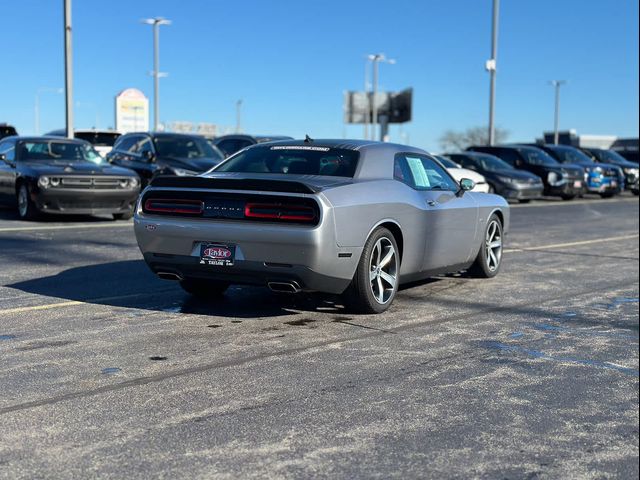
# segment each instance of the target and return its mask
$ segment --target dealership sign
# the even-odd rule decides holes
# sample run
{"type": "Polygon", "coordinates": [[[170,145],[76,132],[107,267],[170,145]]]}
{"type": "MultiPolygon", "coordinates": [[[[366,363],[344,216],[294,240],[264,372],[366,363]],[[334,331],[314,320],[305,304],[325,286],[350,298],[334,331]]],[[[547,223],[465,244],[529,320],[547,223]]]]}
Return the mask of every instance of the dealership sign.
{"type": "Polygon", "coordinates": [[[133,88],[122,90],[115,98],[115,120],[116,128],[119,132],[124,133],[139,131],[149,131],[149,101],[141,91],[133,88]]]}

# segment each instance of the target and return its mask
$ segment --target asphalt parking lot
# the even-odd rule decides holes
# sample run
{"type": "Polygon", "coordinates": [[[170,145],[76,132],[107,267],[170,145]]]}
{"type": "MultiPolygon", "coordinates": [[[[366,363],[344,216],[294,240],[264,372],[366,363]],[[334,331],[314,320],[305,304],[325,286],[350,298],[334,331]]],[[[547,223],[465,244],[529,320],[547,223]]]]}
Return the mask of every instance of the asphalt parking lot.
{"type": "Polygon", "coordinates": [[[205,304],[189,299],[176,284],[155,278],[142,262],[130,223],[88,218],[21,222],[8,210],[0,213],[0,478],[358,478],[638,478],[638,252],[639,198],[626,195],[612,200],[544,201],[514,207],[502,274],[489,282],[458,275],[437,278],[402,289],[390,311],[378,316],[350,315],[333,298],[310,296],[276,296],[261,288],[233,287],[220,302],[205,304]]]}

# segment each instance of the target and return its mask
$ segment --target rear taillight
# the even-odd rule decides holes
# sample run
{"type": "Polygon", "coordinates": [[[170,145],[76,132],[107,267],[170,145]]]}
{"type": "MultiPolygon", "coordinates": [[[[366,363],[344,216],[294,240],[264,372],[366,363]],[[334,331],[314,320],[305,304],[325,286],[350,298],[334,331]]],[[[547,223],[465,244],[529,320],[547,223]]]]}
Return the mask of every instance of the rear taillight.
{"type": "Polygon", "coordinates": [[[246,203],[244,211],[245,218],[261,219],[270,220],[309,223],[314,223],[317,218],[316,212],[311,206],[297,205],[292,205],[272,203],[246,203]]]}
{"type": "Polygon", "coordinates": [[[177,214],[183,214],[200,215],[203,211],[204,201],[196,200],[170,199],[149,199],[145,201],[143,211],[152,213],[177,214]]]}

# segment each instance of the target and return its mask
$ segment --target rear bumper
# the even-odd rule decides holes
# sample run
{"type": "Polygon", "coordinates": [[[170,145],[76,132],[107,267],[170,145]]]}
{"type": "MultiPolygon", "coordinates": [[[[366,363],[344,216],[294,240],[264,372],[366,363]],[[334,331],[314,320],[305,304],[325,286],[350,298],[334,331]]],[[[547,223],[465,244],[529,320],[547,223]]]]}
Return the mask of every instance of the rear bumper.
{"type": "Polygon", "coordinates": [[[341,294],[351,281],[362,251],[362,247],[338,247],[335,237],[333,216],[326,216],[317,227],[245,221],[221,220],[201,218],[195,219],[146,215],[138,212],[134,221],[134,229],[139,246],[149,267],[155,272],[164,271],[178,274],[182,277],[207,278],[225,281],[232,283],[265,285],[269,282],[295,281],[304,290],[341,294]],[[235,247],[234,266],[224,267],[205,266],[199,264],[200,247],[201,243],[216,243],[235,247]]]}
{"type": "Polygon", "coordinates": [[[139,191],[138,189],[130,190],[92,190],[70,189],[53,189],[41,190],[32,193],[32,199],[37,209],[44,213],[59,214],[106,214],[131,212],[134,208],[139,191]]]}
{"type": "Polygon", "coordinates": [[[200,265],[198,257],[145,253],[144,257],[147,264],[154,273],[173,273],[182,278],[220,280],[232,284],[241,284],[265,286],[272,282],[295,283],[300,286],[303,291],[314,291],[339,294],[344,292],[350,283],[350,279],[343,279],[325,275],[314,271],[304,265],[276,264],[271,263],[241,260],[235,262],[233,266],[227,267],[200,265]]]}

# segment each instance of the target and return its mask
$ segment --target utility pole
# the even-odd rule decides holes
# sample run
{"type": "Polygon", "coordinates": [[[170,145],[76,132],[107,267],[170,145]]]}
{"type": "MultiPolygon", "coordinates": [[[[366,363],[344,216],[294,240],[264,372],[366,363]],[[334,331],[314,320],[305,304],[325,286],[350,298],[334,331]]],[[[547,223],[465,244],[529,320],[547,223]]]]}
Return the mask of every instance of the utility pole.
{"type": "Polygon", "coordinates": [[[241,108],[243,100],[239,99],[236,103],[236,133],[241,133],[241,108]]]}
{"type": "Polygon", "coordinates": [[[371,139],[374,141],[377,133],[378,117],[378,111],[376,99],[378,91],[378,83],[379,63],[382,62],[390,64],[394,64],[397,62],[393,59],[387,59],[383,53],[372,55],[367,56],[371,60],[373,69],[372,80],[372,86],[373,90],[372,97],[372,126],[371,139]]]}
{"type": "Polygon", "coordinates": [[[495,141],[495,106],[496,84],[496,70],[497,54],[498,32],[499,6],[499,0],[493,0],[492,32],[491,49],[491,58],[486,63],[485,68],[490,74],[490,95],[489,118],[489,127],[488,135],[489,145],[494,145],[495,141]]]}
{"type": "MultiPolygon", "coordinates": [[[[66,128],[66,137],[70,138],[74,138],[73,117],[73,88],[72,65],[72,37],[71,4],[71,0],[64,0],[64,48],[65,70],[65,106],[66,128]]],[[[39,124],[37,128],[39,129],[39,124]]]]}
{"type": "Polygon", "coordinates": [[[371,111],[371,105],[369,101],[369,80],[368,76],[369,68],[370,57],[366,55],[365,59],[364,82],[364,93],[367,105],[366,112],[364,120],[364,139],[369,139],[369,122],[371,111]]]}
{"type": "Polygon", "coordinates": [[[559,140],[559,126],[560,104],[560,87],[568,82],[564,80],[552,80],[549,82],[555,89],[555,101],[554,124],[554,144],[558,146],[559,140]]]}
{"type": "Polygon", "coordinates": [[[159,27],[162,25],[170,25],[172,22],[161,17],[154,17],[156,18],[145,19],[141,22],[153,26],[153,70],[152,75],[154,78],[154,131],[158,131],[160,123],[159,94],[159,77],[166,77],[167,74],[159,72],[159,27]]]}

